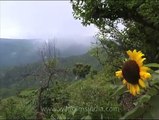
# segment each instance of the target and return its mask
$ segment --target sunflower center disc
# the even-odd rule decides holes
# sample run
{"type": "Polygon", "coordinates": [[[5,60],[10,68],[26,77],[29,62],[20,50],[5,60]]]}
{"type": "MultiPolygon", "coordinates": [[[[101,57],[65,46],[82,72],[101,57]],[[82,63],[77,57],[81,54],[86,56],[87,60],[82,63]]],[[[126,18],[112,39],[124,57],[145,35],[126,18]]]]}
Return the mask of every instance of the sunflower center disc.
{"type": "Polygon", "coordinates": [[[139,71],[139,67],[137,63],[133,60],[128,60],[130,61],[125,62],[122,69],[123,76],[126,81],[130,83],[135,85],[136,83],[137,85],[140,78],[139,71]]]}

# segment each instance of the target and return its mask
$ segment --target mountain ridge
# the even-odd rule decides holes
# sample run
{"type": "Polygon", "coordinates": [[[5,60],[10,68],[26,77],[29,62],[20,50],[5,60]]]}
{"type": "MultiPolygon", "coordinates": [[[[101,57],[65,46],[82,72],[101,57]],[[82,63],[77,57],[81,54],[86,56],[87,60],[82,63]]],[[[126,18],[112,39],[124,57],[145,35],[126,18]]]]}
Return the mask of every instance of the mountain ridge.
{"type": "MultiPolygon", "coordinates": [[[[19,65],[27,64],[39,61],[40,59],[41,61],[40,50],[44,44],[44,41],[42,41],[35,39],[16,39],[4,38],[0,38],[0,67],[6,67],[10,66],[19,65]]],[[[87,53],[90,48],[90,45],[86,45],[74,42],[71,44],[70,42],[69,46],[65,46],[64,50],[63,47],[59,45],[58,46],[57,51],[61,52],[60,53],[60,57],[66,57],[80,55],[87,53]]]]}

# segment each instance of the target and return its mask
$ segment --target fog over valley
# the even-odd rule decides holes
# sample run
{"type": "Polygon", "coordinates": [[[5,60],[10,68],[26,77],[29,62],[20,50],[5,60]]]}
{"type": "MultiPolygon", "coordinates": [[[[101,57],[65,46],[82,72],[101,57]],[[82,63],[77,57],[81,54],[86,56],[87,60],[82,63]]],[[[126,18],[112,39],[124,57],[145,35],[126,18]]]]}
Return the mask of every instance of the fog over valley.
{"type": "MultiPolygon", "coordinates": [[[[21,65],[35,62],[40,61],[42,56],[41,57],[40,51],[42,50],[46,43],[49,44],[55,45],[58,58],[59,57],[67,57],[76,55],[81,55],[87,53],[91,46],[91,42],[95,41],[96,40],[92,37],[82,37],[84,38],[79,38],[79,42],[66,42],[72,39],[70,38],[54,38],[46,40],[30,39],[10,39],[0,38],[0,58],[1,56],[0,62],[0,66],[4,66],[17,65],[21,65]],[[81,43],[80,40],[85,41],[87,41],[81,43]]],[[[76,41],[78,39],[77,37],[76,41]]],[[[53,49],[53,48],[54,47],[50,48],[53,49]]]]}
{"type": "Polygon", "coordinates": [[[46,43],[53,44],[54,44],[57,50],[58,57],[66,57],[74,55],[79,55],[87,53],[91,46],[91,42],[95,41],[94,37],[97,32],[98,31],[96,27],[92,25],[88,26],[83,26],[79,20],[75,20],[72,13],[73,12],[71,4],[69,1],[39,1],[41,2],[35,1],[9,1],[11,2],[0,1],[0,66],[20,65],[35,62],[41,60],[41,57],[39,52],[43,47],[46,43]],[[52,41],[51,43],[48,41],[52,41]]]}

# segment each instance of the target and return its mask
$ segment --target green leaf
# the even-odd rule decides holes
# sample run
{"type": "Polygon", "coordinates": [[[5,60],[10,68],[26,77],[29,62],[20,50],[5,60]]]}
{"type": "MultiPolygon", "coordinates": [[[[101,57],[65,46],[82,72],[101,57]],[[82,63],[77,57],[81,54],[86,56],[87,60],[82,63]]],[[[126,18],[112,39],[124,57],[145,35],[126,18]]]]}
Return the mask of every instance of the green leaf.
{"type": "Polygon", "coordinates": [[[155,73],[152,74],[153,78],[154,79],[159,79],[159,74],[155,73]]]}
{"type": "Polygon", "coordinates": [[[116,93],[112,94],[112,96],[119,95],[123,94],[124,92],[125,90],[126,92],[126,87],[124,85],[120,85],[120,87],[118,87],[118,89],[114,92],[116,93]]]}
{"type": "Polygon", "coordinates": [[[149,103],[150,103],[151,107],[150,112],[154,119],[155,117],[155,119],[159,118],[159,113],[158,115],[159,111],[159,95],[155,95],[157,96],[153,96],[149,103]]]}
{"type": "Polygon", "coordinates": [[[159,85],[155,85],[153,86],[157,89],[159,89],[159,85]]]}
{"type": "Polygon", "coordinates": [[[103,118],[103,114],[101,114],[100,119],[101,120],[105,119],[103,118]]]}
{"type": "Polygon", "coordinates": [[[144,113],[145,111],[144,107],[140,105],[141,106],[136,106],[135,108],[128,112],[122,117],[119,119],[133,119],[138,117],[144,113]]]}
{"type": "Polygon", "coordinates": [[[145,66],[150,67],[155,67],[159,68],[159,64],[155,63],[148,63],[150,64],[146,64],[145,66]]]}
{"type": "Polygon", "coordinates": [[[159,74],[159,70],[154,71],[159,74]]]}
{"type": "Polygon", "coordinates": [[[76,107],[72,112],[73,113],[71,113],[73,117],[77,111],[76,107]]]}
{"type": "Polygon", "coordinates": [[[0,120],[6,119],[2,116],[0,116],[0,120]]]}
{"type": "Polygon", "coordinates": [[[153,85],[159,84],[159,79],[153,79],[150,84],[152,85],[150,86],[155,86],[153,85]]]}
{"type": "Polygon", "coordinates": [[[82,117],[81,120],[91,120],[93,118],[89,115],[82,117]]]}
{"type": "Polygon", "coordinates": [[[151,97],[152,96],[145,94],[147,95],[144,95],[138,99],[139,104],[140,103],[144,103],[149,101],[151,97]]]}
{"type": "Polygon", "coordinates": [[[147,93],[148,95],[153,96],[157,94],[158,94],[158,90],[153,87],[151,88],[150,89],[147,93]]]}
{"type": "Polygon", "coordinates": [[[143,118],[144,119],[153,119],[153,118],[152,114],[148,111],[144,113],[143,118]]]}
{"type": "Polygon", "coordinates": [[[61,120],[66,120],[66,116],[63,114],[57,114],[58,119],[61,120]]]}

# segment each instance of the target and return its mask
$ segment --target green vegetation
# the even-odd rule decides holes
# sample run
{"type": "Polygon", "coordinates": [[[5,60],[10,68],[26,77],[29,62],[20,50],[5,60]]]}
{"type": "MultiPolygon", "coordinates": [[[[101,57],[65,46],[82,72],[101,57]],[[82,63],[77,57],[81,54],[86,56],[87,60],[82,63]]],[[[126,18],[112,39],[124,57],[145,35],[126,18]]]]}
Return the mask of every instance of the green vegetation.
{"type": "MultiPolygon", "coordinates": [[[[43,72],[44,65],[43,67],[42,63],[38,62],[39,63],[35,63],[21,66],[6,68],[2,70],[0,70],[0,84],[0,95],[2,98],[18,94],[21,91],[27,88],[38,88],[40,84],[40,78],[37,78],[37,75],[40,75],[44,77],[47,75],[43,72]]],[[[68,74],[60,76],[57,76],[56,80],[61,81],[69,82],[73,81],[75,77],[73,74],[72,69],[75,63],[78,62],[85,63],[89,63],[90,60],[92,60],[90,63],[94,69],[101,69],[101,67],[96,59],[88,54],[86,54],[79,56],[75,56],[64,58],[60,58],[58,61],[57,68],[61,68],[66,70],[68,74]]]]}
{"type": "Polygon", "coordinates": [[[79,78],[85,78],[86,76],[86,75],[90,73],[91,66],[89,65],[85,65],[80,63],[76,63],[73,69],[73,74],[79,78]]]}
{"type": "MultiPolygon", "coordinates": [[[[155,119],[159,118],[159,71],[159,14],[159,2],[150,0],[138,0],[140,1],[133,0],[129,1],[117,0],[71,0],[74,12],[73,14],[76,19],[81,19],[83,24],[86,25],[93,24],[97,26],[100,31],[96,36],[97,39],[96,44],[93,44],[89,54],[78,56],[74,56],[66,58],[58,58],[51,54],[46,60],[44,57],[47,54],[43,51],[43,60],[41,63],[37,63],[24,66],[5,69],[0,72],[1,87],[0,92],[1,97],[0,100],[0,119],[37,119],[41,120],[58,119],[78,119],[85,120],[90,119],[94,120],[99,119],[99,120],[116,118],[117,119],[155,119]],[[114,75],[117,70],[121,69],[122,75],[125,79],[129,78],[131,79],[125,80],[135,86],[132,82],[135,78],[138,84],[138,79],[149,78],[146,83],[147,87],[140,90],[140,95],[138,88],[132,89],[130,85],[126,86],[122,84],[122,79],[120,80],[114,75]],[[140,52],[132,57],[136,59],[136,61],[127,59],[126,50],[134,50],[141,51],[145,54],[146,62],[140,57],[143,57],[140,52]],[[150,68],[149,72],[146,67],[141,68],[145,70],[140,70],[143,61],[145,66],[150,68]],[[137,91],[137,95],[130,94],[137,91]],[[123,29],[119,28],[122,23],[123,29]],[[139,73],[147,71],[149,73],[139,73]],[[141,62],[139,67],[138,61],[141,62]],[[151,78],[148,77],[150,72],[151,78]],[[79,79],[75,79],[77,75],[79,79]],[[137,67],[131,66],[136,65],[137,67]]],[[[140,88],[144,84],[140,84],[140,88]]]]}

